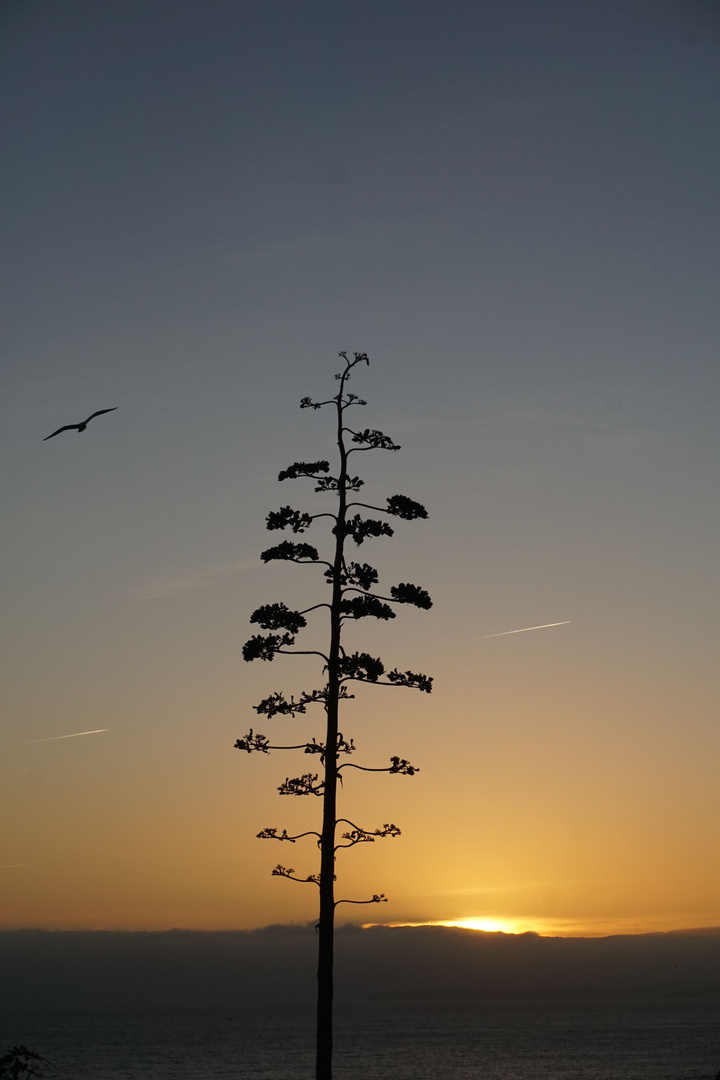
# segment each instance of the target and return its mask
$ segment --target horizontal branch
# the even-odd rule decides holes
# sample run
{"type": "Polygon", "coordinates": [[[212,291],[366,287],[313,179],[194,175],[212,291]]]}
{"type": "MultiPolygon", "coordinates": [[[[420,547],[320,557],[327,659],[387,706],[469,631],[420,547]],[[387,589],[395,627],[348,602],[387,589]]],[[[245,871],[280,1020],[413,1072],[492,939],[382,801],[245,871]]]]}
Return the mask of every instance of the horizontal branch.
{"type": "Polygon", "coordinates": [[[357,652],[348,655],[341,650],[339,668],[340,682],[344,683],[351,680],[383,685],[395,685],[418,689],[424,692],[430,693],[432,689],[433,679],[423,674],[410,671],[401,672],[395,669],[387,673],[387,681],[381,681],[381,676],[386,675],[384,663],[378,658],[363,652],[357,652]]]}
{"type": "Polygon", "coordinates": [[[262,552],[260,556],[263,562],[276,561],[289,561],[299,564],[312,564],[323,565],[332,569],[333,564],[325,560],[320,560],[318,550],[307,543],[298,543],[286,540],[262,552]]]}
{"type": "Polygon", "coordinates": [[[282,655],[289,655],[293,656],[300,655],[315,655],[321,657],[327,666],[329,664],[329,660],[326,655],[316,650],[293,650],[277,649],[276,652],[282,655]]]}
{"type": "Polygon", "coordinates": [[[294,876],[294,868],[286,868],[279,864],[271,871],[271,876],[279,876],[301,883],[313,883],[320,886],[320,876],[316,874],[309,875],[304,878],[294,876]]]}
{"type": "Polygon", "coordinates": [[[292,646],[295,642],[294,636],[286,633],[281,635],[255,635],[244,644],[242,651],[243,659],[248,662],[258,659],[269,662],[273,660],[275,655],[317,655],[325,661],[325,665],[329,666],[329,659],[325,654],[316,650],[300,650],[284,648],[282,646],[292,646]]]}
{"type": "Polygon", "coordinates": [[[398,688],[397,687],[401,686],[419,689],[429,693],[431,690],[433,680],[431,678],[423,677],[427,682],[429,688],[411,683],[393,680],[394,681],[387,681],[379,679],[371,679],[358,676],[347,676],[342,679],[343,684],[349,681],[356,681],[365,683],[369,685],[398,688]]]}
{"type": "Polygon", "coordinates": [[[424,506],[418,502],[402,495],[396,494],[388,498],[385,508],[361,502],[352,502],[347,505],[347,509],[357,506],[400,517],[405,520],[427,519],[428,515],[424,506]]]}
{"type": "Polygon", "coordinates": [[[370,900],[362,900],[342,899],[335,901],[334,907],[336,907],[340,904],[344,903],[355,904],[367,904],[384,902],[388,902],[385,894],[374,894],[370,900]]]}
{"type": "Polygon", "coordinates": [[[360,432],[356,432],[352,429],[344,427],[342,432],[347,432],[353,436],[352,442],[358,444],[367,444],[363,446],[358,446],[351,448],[347,451],[348,454],[357,449],[382,449],[394,451],[398,451],[402,448],[397,444],[388,436],[382,432],[376,429],[366,429],[360,432]]]}
{"type": "Polygon", "coordinates": [[[329,470],[329,461],[323,460],[314,462],[295,462],[278,474],[278,480],[281,482],[286,479],[293,479],[303,477],[308,477],[314,479],[321,479],[318,474],[327,473],[329,470]]]}
{"type": "Polygon", "coordinates": [[[350,762],[338,767],[338,774],[345,768],[353,768],[361,771],[376,772],[386,772],[392,774],[402,774],[411,776],[420,771],[418,767],[412,766],[408,761],[397,756],[392,756],[390,767],[376,768],[366,767],[350,762]]]}
{"type": "Polygon", "coordinates": [[[433,678],[420,673],[415,673],[411,671],[400,672],[395,668],[387,674],[390,685],[403,686],[411,688],[418,688],[421,692],[432,693],[433,678]]]}
{"type": "Polygon", "coordinates": [[[266,715],[270,718],[276,715],[289,715],[294,718],[297,714],[306,714],[306,705],[319,702],[325,705],[327,697],[327,687],[322,690],[314,690],[310,692],[303,691],[297,701],[292,694],[288,701],[282,692],[274,692],[253,708],[259,714],[266,715]]]}
{"type": "Polygon", "coordinates": [[[274,839],[294,843],[301,838],[312,835],[318,838],[318,843],[320,842],[321,836],[317,831],[309,831],[293,836],[288,835],[284,828],[279,835],[276,828],[266,828],[256,835],[258,839],[274,839]]]}
{"type": "Polygon", "coordinates": [[[389,603],[409,604],[428,611],[432,606],[432,601],[426,590],[409,583],[401,583],[390,588],[391,596],[389,597],[369,592],[370,586],[347,585],[342,590],[343,597],[347,592],[355,592],[360,595],[389,603]]]}
{"type": "MultiPolygon", "coordinates": [[[[341,489],[340,477],[329,476],[318,479],[317,484],[314,490],[316,493],[339,492],[341,489]]],[[[342,485],[343,492],[357,492],[364,484],[360,477],[346,475],[342,485]]]]}
{"type": "Polygon", "coordinates": [[[367,830],[356,825],[347,819],[341,818],[337,822],[343,821],[351,826],[351,831],[342,834],[342,839],[346,839],[350,842],[346,844],[337,844],[335,850],[352,847],[359,843],[370,842],[374,842],[378,838],[390,837],[392,838],[401,835],[401,830],[393,824],[386,823],[381,827],[374,830],[367,830]]]}
{"type": "MultiPolygon", "coordinates": [[[[291,745],[275,745],[270,743],[267,737],[250,729],[249,733],[234,744],[235,748],[248,752],[259,751],[267,754],[271,751],[302,750],[308,754],[319,754],[324,761],[325,745],[317,742],[314,738],[309,742],[291,745]]],[[[345,742],[340,735],[337,752],[350,753],[355,750],[354,744],[345,742]]]]}

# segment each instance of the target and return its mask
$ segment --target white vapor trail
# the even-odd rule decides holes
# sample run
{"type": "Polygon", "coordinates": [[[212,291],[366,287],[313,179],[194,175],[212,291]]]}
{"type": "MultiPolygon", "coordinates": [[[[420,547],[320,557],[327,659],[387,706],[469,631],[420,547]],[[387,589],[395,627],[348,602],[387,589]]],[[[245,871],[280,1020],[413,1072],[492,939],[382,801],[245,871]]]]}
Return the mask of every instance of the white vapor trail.
{"type": "Polygon", "coordinates": [[[564,625],[568,625],[572,620],[564,620],[564,621],[518,629],[499,633],[484,635],[484,638],[493,638],[501,636],[505,636],[536,630],[564,625]]]}
{"type": "Polygon", "coordinates": [[[39,739],[21,743],[18,745],[27,745],[45,742],[48,741],[56,741],[62,739],[72,738],[81,736],[94,734],[109,731],[109,729],[96,729],[91,731],[87,731],[58,736],[39,739]]]}

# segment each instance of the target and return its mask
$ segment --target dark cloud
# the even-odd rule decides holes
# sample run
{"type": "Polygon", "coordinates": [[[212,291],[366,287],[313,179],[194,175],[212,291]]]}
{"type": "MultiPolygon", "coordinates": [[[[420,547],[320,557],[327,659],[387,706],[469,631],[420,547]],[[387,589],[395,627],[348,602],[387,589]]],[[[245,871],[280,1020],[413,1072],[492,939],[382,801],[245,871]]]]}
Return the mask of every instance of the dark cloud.
{"type": "MultiPolygon", "coordinates": [[[[348,925],[337,934],[337,988],[339,1000],[455,1000],[489,997],[523,997],[717,996],[720,992],[720,931],[582,939],[546,938],[531,934],[513,936],[439,927],[359,929],[348,925]]],[[[0,933],[0,1008],[72,1009],[237,1007],[299,1003],[313,998],[316,939],[312,926],[271,926],[262,930],[239,932],[93,932],[11,931],[0,933]]]]}

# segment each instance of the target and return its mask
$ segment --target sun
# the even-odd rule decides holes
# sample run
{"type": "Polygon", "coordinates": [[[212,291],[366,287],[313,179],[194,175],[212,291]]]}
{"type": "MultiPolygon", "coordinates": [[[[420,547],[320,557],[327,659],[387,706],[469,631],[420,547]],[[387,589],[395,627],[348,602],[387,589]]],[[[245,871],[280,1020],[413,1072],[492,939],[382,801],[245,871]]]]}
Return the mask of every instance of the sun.
{"type": "Polygon", "coordinates": [[[454,920],[444,920],[430,923],[429,925],[436,925],[474,930],[488,932],[517,933],[517,929],[511,921],[491,918],[479,917],[471,917],[467,918],[454,920]]]}
{"type": "Polygon", "coordinates": [[[363,924],[363,928],[368,928],[379,925],[391,927],[405,927],[438,926],[466,929],[494,933],[516,934],[525,932],[528,928],[514,920],[483,917],[469,917],[455,920],[437,920],[422,922],[392,922],[380,924],[363,924]]]}

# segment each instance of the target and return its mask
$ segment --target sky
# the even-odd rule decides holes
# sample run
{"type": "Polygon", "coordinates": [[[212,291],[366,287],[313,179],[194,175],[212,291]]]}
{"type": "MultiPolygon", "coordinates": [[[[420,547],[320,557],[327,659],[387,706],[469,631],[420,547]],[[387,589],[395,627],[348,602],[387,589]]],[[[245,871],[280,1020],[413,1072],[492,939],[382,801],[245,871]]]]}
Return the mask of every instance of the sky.
{"type": "MultiPolygon", "coordinates": [[[[318,825],[319,801],[280,799],[276,786],[306,767],[298,755],[242,755],[232,744],[252,726],[277,739],[321,737],[320,717],[259,723],[252,707],[274,690],[297,693],[322,679],[312,657],[244,664],[241,653],[254,607],[279,600],[308,607],[326,597],[311,569],[261,564],[266,513],[288,503],[317,513],[325,505],[309,486],[276,484],[280,468],[333,454],[331,415],[297,408],[301,396],[330,396],[340,349],[370,354],[351,387],[368,400],[362,423],[392,435],[403,451],[361,459],[370,502],[400,492],[425,503],[431,516],[359,550],[388,585],[409,579],[430,591],[434,608],[348,631],[353,646],[436,679],[432,695],[361,686],[340,725],[368,766],[400,754],[420,768],[418,776],[348,775],[342,814],[370,828],[394,821],[403,835],[347,852],[338,865],[338,895],[354,900],[385,892],[383,907],[341,907],[343,921],[408,923],[467,921],[497,929],[586,936],[720,925],[717,535],[720,230],[720,11],[710,0],[477,0],[366,0],[247,3],[152,0],[9,1],[0,15],[0,123],[7,166],[0,180],[5,301],[2,414],[2,754],[0,758],[0,926],[57,929],[249,929],[316,918],[316,888],[270,877],[277,861],[308,875],[317,870],[313,843],[282,846],[254,838],[269,825],[298,832],[318,825]],[[82,433],[47,434],[110,407],[82,433]]],[[[327,545],[321,521],[306,539],[327,545]]]]}

